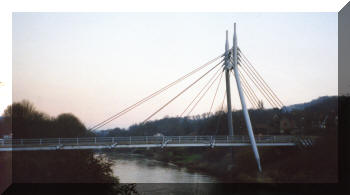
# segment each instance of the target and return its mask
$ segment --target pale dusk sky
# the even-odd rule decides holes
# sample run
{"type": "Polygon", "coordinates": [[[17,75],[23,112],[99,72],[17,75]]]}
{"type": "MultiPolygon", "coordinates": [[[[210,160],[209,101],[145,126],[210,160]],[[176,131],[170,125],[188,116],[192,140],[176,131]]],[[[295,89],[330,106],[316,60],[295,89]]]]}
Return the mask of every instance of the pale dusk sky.
{"type": "MultiPolygon", "coordinates": [[[[233,22],[237,23],[238,42],[239,46],[265,80],[286,105],[305,102],[326,95],[338,95],[338,28],[337,13],[13,13],[13,101],[29,100],[40,110],[52,116],[67,112],[74,113],[86,126],[90,127],[123,109],[224,52],[225,40],[225,31],[229,29],[230,47],[232,43],[233,22]]],[[[141,122],[202,74],[201,72],[163,94],[132,111],[102,128],[127,127],[132,124],[141,122]]],[[[208,76],[151,119],[158,119],[163,117],[180,115],[187,105],[211,76],[208,76]]],[[[208,112],[215,89],[215,84],[191,115],[208,112]]],[[[233,109],[240,109],[240,104],[233,77],[231,78],[233,109]]],[[[217,110],[224,94],[224,79],[215,102],[215,110],[217,110]]],[[[265,106],[269,107],[268,101],[264,100],[265,106]]]]}

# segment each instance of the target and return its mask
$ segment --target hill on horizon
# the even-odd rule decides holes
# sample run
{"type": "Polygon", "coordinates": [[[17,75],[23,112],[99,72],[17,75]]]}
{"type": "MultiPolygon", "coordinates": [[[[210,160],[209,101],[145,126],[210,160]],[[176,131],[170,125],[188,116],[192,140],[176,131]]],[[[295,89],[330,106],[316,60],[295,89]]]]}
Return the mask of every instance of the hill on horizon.
{"type": "Polygon", "coordinates": [[[319,97],[308,102],[300,103],[298,104],[294,104],[287,106],[286,105],[287,111],[298,110],[304,110],[304,109],[317,104],[322,103],[328,100],[333,99],[335,99],[339,96],[323,96],[319,97]]]}
{"type": "MultiPolygon", "coordinates": [[[[160,132],[165,135],[169,134],[191,134],[207,126],[216,129],[218,128],[218,119],[222,124],[226,124],[225,119],[222,115],[226,113],[220,112],[212,114],[204,114],[191,117],[166,117],[152,121],[150,121],[145,124],[134,124],[127,128],[121,128],[117,127],[109,129],[94,131],[95,134],[99,136],[128,136],[132,134],[139,135],[153,135],[160,132]]],[[[331,111],[337,111],[338,96],[323,96],[312,100],[309,102],[287,106],[280,110],[274,109],[255,110],[250,110],[251,119],[257,123],[265,123],[263,121],[269,120],[275,114],[281,115],[290,114],[294,111],[313,112],[318,112],[322,115],[331,111]]],[[[235,110],[233,114],[237,121],[236,125],[243,123],[243,118],[239,110],[235,110]]],[[[225,125],[219,128],[226,129],[225,125]]]]}

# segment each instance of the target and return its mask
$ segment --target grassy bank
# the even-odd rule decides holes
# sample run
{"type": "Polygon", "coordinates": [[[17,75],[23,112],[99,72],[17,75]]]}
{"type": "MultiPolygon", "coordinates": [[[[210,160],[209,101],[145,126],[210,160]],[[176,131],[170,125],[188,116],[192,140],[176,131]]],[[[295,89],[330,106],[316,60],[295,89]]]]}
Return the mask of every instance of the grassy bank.
{"type": "Polygon", "coordinates": [[[200,171],[217,177],[224,182],[252,182],[263,183],[296,182],[300,183],[307,182],[337,182],[338,175],[337,156],[337,138],[335,134],[327,134],[318,140],[312,148],[305,148],[301,149],[297,147],[260,147],[259,150],[263,172],[259,174],[253,153],[250,147],[237,147],[233,149],[233,160],[231,153],[231,148],[157,148],[146,150],[137,150],[136,153],[141,153],[151,158],[165,162],[170,162],[190,170],[200,171]]]}

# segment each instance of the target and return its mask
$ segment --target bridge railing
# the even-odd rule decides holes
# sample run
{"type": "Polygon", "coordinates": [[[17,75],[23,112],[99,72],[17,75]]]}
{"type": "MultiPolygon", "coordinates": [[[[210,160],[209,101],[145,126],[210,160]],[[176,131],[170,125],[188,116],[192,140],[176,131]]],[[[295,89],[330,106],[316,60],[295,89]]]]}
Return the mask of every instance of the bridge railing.
{"type": "MultiPolygon", "coordinates": [[[[6,147],[11,146],[15,147],[20,146],[47,145],[45,146],[56,145],[108,145],[112,144],[125,145],[152,144],[192,144],[201,143],[205,144],[220,143],[250,143],[250,138],[246,135],[236,135],[234,136],[140,136],[118,137],[88,137],[66,138],[45,138],[41,139],[37,138],[35,139],[0,139],[0,147],[6,147]]],[[[255,136],[256,143],[285,143],[296,142],[296,136],[275,135],[267,135],[263,136],[255,136]]]]}

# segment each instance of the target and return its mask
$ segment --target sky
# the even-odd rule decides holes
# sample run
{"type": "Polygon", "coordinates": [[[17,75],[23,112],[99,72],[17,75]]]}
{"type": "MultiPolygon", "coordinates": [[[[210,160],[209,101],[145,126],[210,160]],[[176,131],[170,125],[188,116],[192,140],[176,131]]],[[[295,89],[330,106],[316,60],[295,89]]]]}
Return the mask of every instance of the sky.
{"type": "MultiPolygon", "coordinates": [[[[225,48],[225,30],[229,31],[230,47],[232,43],[233,23],[237,23],[238,45],[264,79],[285,105],[306,102],[321,96],[338,94],[338,26],[337,13],[321,13],[13,13],[12,22],[12,98],[14,102],[25,99],[31,101],[37,109],[53,116],[63,113],[75,114],[88,128],[129,106],[201,65],[223,53],[225,48]]],[[[172,98],[207,70],[206,69],[181,83],[102,128],[125,127],[141,122],[172,98]]],[[[151,120],[180,115],[186,107],[207,81],[203,79],[151,119],[151,120]]],[[[208,112],[215,92],[215,83],[208,93],[190,115],[208,112]]],[[[235,79],[231,79],[233,109],[241,109],[235,79]]],[[[213,110],[219,110],[224,94],[224,79],[220,86],[213,110]]],[[[263,100],[265,107],[269,107],[268,101],[263,100]]],[[[210,79],[210,74],[204,78],[210,79]]]]}

